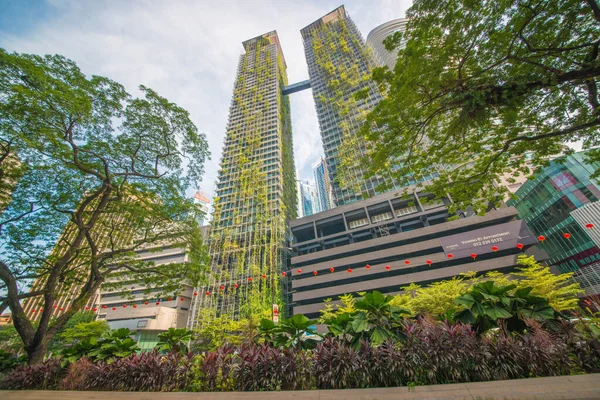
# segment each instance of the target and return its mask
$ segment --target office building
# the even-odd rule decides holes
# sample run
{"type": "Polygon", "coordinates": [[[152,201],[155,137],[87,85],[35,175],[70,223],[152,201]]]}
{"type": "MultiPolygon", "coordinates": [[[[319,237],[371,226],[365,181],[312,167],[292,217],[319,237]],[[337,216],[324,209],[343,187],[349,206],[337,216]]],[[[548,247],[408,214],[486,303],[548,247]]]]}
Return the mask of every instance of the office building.
{"type": "MultiPolygon", "coordinates": [[[[391,51],[386,50],[383,40],[397,32],[405,32],[406,26],[408,20],[404,18],[399,18],[387,22],[373,29],[367,36],[366,43],[370,46],[373,51],[373,55],[378,62],[380,66],[387,66],[390,70],[394,70],[398,55],[398,49],[391,51]]],[[[399,45],[403,46],[404,41],[399,45]]]]}
{"type": "Polygon", "coordinates": [[[432,199],[424,193],[418,193],[412,188],[410,194],[405,196],[398,192],[390,192],[290,222],[290,226],[294,240],[290,271],[292,293],[288,312],[304,314],[311,318],[317,317],[327,298],[339,303],[339,296],[348,293],[377,290],[387,294],[396,294],[411,283],[426,285],[436,281],[448,279],[467,271],[483,273],[494,270],[509,272],[516,266],[518,254],[534,254],[539,261],[547,259],[546,253],[536,250],[537,239],[524,222],[517,219],[517,209],[510,207],[487,211],[486,216],[478,216],[469,211],[461,213],[461,218],[449,215],[447,208],[450,199],[432,199]]]}
{"type": "Polygon", "coordinates": [[[213,200],[213,212],[209,238],[210,254],[212,258],[212,275],[207,283],[201,284],[195,306],[195,316],[190,326],[194,328],[210,322],[210,316],[227,315],[233,318],[259,312],[281,302],[282,292],[280,274],[287,257],[287,221],[296,217],[296,189],[289,98],[282,92],[287,83],[286,64],[277,33],[273,31],[243,42],[244,53],[240,56],[235,82],[215,196],[213,200]]]}
{"type": "Polygon", "coordinates": [[[356,26],[346,12],[343,6],[341,6],[301,30],[312,90],[322,137],[326,163],[334,200],[338,206],[354,202],[377,193],[377,188],[386,181],[380,177],[364,179],[364,169],[360,164],[360,159],[366,152],[366,143],[358,133],[364,121],[364,117],[381,100],[381,96],[375,84],[370,79],[372,69],[378,65],[356,26]],[[362,99],[357,100],[354,95],[359,91],[363,94],[362,99]]]}
{"type": "Polygon", "coordinates": [[[315,185],[318,205],[319,212],[325,211],[335,207],[335,205],[332,194],[331,185],[325,159],[321,157],[321,160],[318,165],[314,168],[315,185]]]}
{"type": "Polygon", "coordinates": [[[199,191],[194,194],[194,203],[198,205],[200,209],[201,213],[197,218],[199,226],[207,226],[209,219],[209,213],[210,201],[207,194],[201,191],[199,191]]]}
{"type": "Polygon", "coordinates": [[[311,215],[317,213],[321,211],[318,202],[317,194],[315,185],[308,181],[304,181],[298,180],[298,218],[311,215]]]}
{"type": "Polygon", "coordinates": [[[591,230],[585,226],[598,220],[593,208],[588,214],[577,210],[597,201],[600,196],[600,187],[597,180],[590,177],[600,165],[590,164],[585,161],[585,151],[551,160],[549,165],[536,172],[534,177],[523,184],[515,193],[516,198],[508,201],[507,205],[516,207],[519,217],[527,222],[534,234],[544,236],[545,240],[539,246],[549,254],[549,264],[555,266],[559,272],[576,272],[600,261],[600,248],[591,236],[591,230]],[[591,218],[589,222],[583,223],[587,217],[591,218]]]}
{"type": "MultiPolygon", "coordinates": [[[[184,328],[187,324],[194,291],[192,286],[187,286],[179,293],[175,293],[169,296],[158,296],[159,290],[152,291],[138,283],[132,283],[128,288],[127,296],[122,294],[122,290],[109,288],[110,284],[102,286],[96,297],[97,301],[93,305],[98,320],[105,320],[109,325],[111,329],[128,328],[135,332],[135,339],[143,350],[151,350],[157,343],[159,334],[166,331],[170,328],[184,328]]],[[[136,252],[139,259],[157,266],[164,264],[183,263],[187,262],[189,257],[185,247],[172,245],[160,246],[155,245],[136,252]]]]}

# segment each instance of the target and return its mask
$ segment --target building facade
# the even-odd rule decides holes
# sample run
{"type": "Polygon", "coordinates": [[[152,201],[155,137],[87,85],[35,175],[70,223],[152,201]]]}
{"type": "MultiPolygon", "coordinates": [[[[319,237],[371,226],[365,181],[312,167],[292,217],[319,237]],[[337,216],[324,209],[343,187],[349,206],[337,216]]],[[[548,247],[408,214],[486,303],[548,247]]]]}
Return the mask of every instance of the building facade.
{"type": "Polygon", "coordinates": [[[366,154],[367,148],[364,138],[358,134],[366,115],[381,100],[381,96],[375,84],[370,79],[372,69],[378,65],[356,26],[342,6],[341,6],[301,30],[312,90],[322,138],[326,163],[334,200],[337,206],[354,202],[377,193],[377,188],[386,181],[380,177],[364,179],[364,169],[359,159],[366,154]],[[354,96],[359,91],[362,95],[360,100],[354,96]]]}
{"type": "Polygon", "coordinates": [[[317,193],[316,189],[314,185],[308,181],[300,181],[299,179],[297,188],[298,192],[298,218],[311,215],[320,212],[320,207],[318,202],[317,193]]]}
{"type": "Polygon", "coordinates": [[[337,304],[342,294],[376,290],[389,294],[398,294],[402,287],[414,283],[425,285],[437,281],[451,278],[464,272],[475,271],[483,274],[491,270],[509,271],[516,267],[519,254],[534,254],[539,261],[547,260],[547,254],[536,249],[537,239],[524,222],[517,219],[517,209],[510,207],[490,211],[484,216],[477,216],[470,212],[464,213],[464,218],[454,219],[447,211],[448,199],[431,199],[426,194],[414,192],[408,196],[391,192],[290,222],[294,241],[292,245],[295,254],[291,261],[290,276],[292,274],[290,312],[304,314],[311,318],[316,318],[328,298],[337,304]]]}
{"type": "Polygon", "coordinates": [[[507,205],[516,207],[521,219],[525,220],[535,234],[545,236],[545,241],[539,245],[550,255],[549,264],[554,266],[561,272],[577,271],[600,261],[600,248],[591,236],[589,231],[572,213],[579,214],[578,209],[595,202],[600,198],[600,186],[596,180],[590,177],[600,165],[591,165],[584,160],[585,152],[579,152],[574,154],[552,160],[549,165],[536,173],[534,178],[527,181],[515,193],[516,198],[508,201],[507,205]]]}
{"type": "Polygon", "coordinates": [[[405,32],[406,26],[408,20],[404,18],[400,18],[389,21],[373,29],[367,36],[366,42],[372,49],[375,58],[381,66],[387,66],[390,70],[394,70],[398,55],[398,50],[393,51],[391,52],[386,49],[383,41],[389,36],[397,32],[405,32]]]}
{"type": "Polygon", "coordinates": [[[273,303],[280,302],[282,291],[279,277],[287,256],[287,221],[296,216],[296,187],[289,99],[281,91],[287,84],[286,64],[277,34],[273,31],[243,42],[244,53],[240,56],[226,131],[226,135],[213,205],[213,212],[209,238],[210,254],[212,258],[212,275],[207,283],[202,284],[196,300],[193,328],[208,322],[219,314],[235,318],[271,308],[273,303]]]}
{"type": "Polygon", "coordinates": [[[209,216],[210,206],[210,201],[207,194],[203,192],[199,191],[194,194],[194,203],[198,205],[202,214],[197,218],[199,226],[206,226],[210,220],[209,216]]]}
{"type": "Polygon", "coordinates": [[[325,211],[335,207],[331,189],[331,184],[328,173],[325,160],[326,159],[322,158],[318,165],[314,169],[315,185],[319,212],[325,211]]]}
{"type": "MultiPolygon", "coordinates": [[[[129,288],[131,294],[125,297],[120,290],[109,289],[106,285],[102,287],[97,295],[93,310],[97,313],[97,319],[106,321],[111,329],[128,328],[135,332],[135,339],[142,350],[151,350],[157,343],[159,334],[166,331],[170,328],[185,328],[188,322],[189,311],[193,298],[193,288],[189,285],[180,293],[167,297],[159,296],[157,291],[149,291],[145,286],[133,282],[129,288]]],[[[156,266],[161,264],[184,263],[188,261],[188,255],[184,247],[172,246],[157,246],[146,248],[137,252],[139,258],[156,266]]]]}

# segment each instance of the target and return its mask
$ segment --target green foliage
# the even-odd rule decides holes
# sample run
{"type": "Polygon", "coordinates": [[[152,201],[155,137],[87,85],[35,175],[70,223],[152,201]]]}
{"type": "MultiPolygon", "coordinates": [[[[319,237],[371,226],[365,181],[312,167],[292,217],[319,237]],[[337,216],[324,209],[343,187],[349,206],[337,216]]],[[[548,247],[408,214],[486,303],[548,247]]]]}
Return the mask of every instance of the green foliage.
{"type": "MultiPolygon", "coordinates": [[[[391,173],[395,182],[409,183],[412,177],[429,173],[434,165],[439,175],[425,190],[440,196],[449,194],[453,200],[452,209],[463,209],[471,205],[479,212],[485,212],[489,201],[497,204],[506,190],[495,186],[502,176],[510,178],[528,176],[550,156],[561,153],[568,142],[582,141],[584,150],[599,146],[600,102],[598,95],[598,32],[597,7],[578,0],[517,2],[506,0],[416,0],[407,12],[408,23],[405,34],[397,33],[385,43],[398,52],[398,60],[394,70],[378,68],[373,71],[373,78],[385,94],[384,98],[369,115],[362,134],[370,141],[369,154],[357,162],[370,167],[367,176],[391,173]],[[389,160],[399,160],[393,168],[389,169],[389,160]]],[[[600,151],[592,151],[590,160],[599,160],[600,151]]]]}
{"type": "Polygon", "coordinates": [[[540,296],[548,299],[550,306],[558,311],[564,311],[577,309],[579,300],[578,297],[585,293],[580,287],[578,283],[572,280],[573,273],[563,273],[557,275],[551,272],[549,267],[544,266],[536,262],[533,256],[528,257],[521,254],[518,260],[519,263],[518,272],[511,274],[518,278],[515,282],[518,288],[532,287],[531,295],[540,296]]]}
{"type": "Polygon", "coordinates": [[[263,318],[260,322],[259,329],[259,336],[266,342],[276,346],[281,346],[287,348],[294,347],[298,349],[302,348],[307,349],[314,348],[317,342],[309,336],[320,336],[309,328],[318,322],[315,320],[310,320],[305,316],[300,313],[289,318],[284,318],[280,320],[279,324],[274,324],[271,320],[263,318]]]}
{"type": "Polygon", "coordinates": [[[133,333],[127,327],[114,330],[109,330],[103,333],[100,338],[90,337],[86,338],[75,343],[73,346],[64,348],[61,353],[63,365],[66,365],[84,357],[97,361],[103,361],[112,362],[116,359],[126,357],[139,351],[140,349],[136,342],[130,337],[133,333]]]}
{"type": "Polygon", "coordinates": [[[41,56],[6,52],[0,48],[0,150],[9,153],[0,158],[0,188],[11,186],[10,201],[1,214],[2,254],[0,258],[0,278],[6,286],[6,300],[31,363],[40,363],[52,338],[87,301],[103,281],[112,288],[120,282],[136,281],[163,294],[177,293],[189,279],[197,282],[206,269],[206,265],[174,263],[157,266],[139,260],[135,251],[150,244],[187,246],[197,234],[197,207],[186,195],[186,189],[199,186],[204,163],[209,154],[206,136],[199,132],[186,111],[149,88],[140,85],[142,98],[133,98],[122,85],[101,76],[86,76],[74,62],[58,55],[41,56]],[[43,310],[38,327],[23,312],[21,287],[32,280],[39,295],[24,301],[43,310]],[[70,299],[66,312],[56,319],[50,319],[57,295],[70,299]],[[6,170],[17,165],[25,166],[24,171],[7,175],[6,170]]]}
{"type": "Polygon", "coordinates": [[[555,318],[555,311],[549,304],[548,299],[530,295],[532,288],[528,287],[516,289],[516,285],[499,286],[492,281],[487,281],[477,284],[468,292],[456,299],[456,303],[465,308],[454,315],[455,319],[475,326],[480,333],[500,325],[500,321],[506,321],[506,328],[510,331],[523,331],[527,326],[526,321],[529,319],[544,322],[555,318]]]}
{"type": "Polygon", "coordinates": [[[374,291],[364,295],[362,299],[356,302],[355,306],[358,311],[353,315],[352,322],[352,328],[357,333],[363,333],[363,336],[368,335],[371,343],[378,345],[389,339],[397,337],[394,331],[399,326],[399,322],[402,314],[409,314],[408,310],[389,304],[393,301],[393,296],[385,296],[378,291],[374,291]]]}
{"type": "Polygon", "coordinates": [[[155,346],[158,351],[165,352],[176,352],[184,354],[189,352],[187,343],[191,341],[193,332],[184,328],[169,328],[169,330],[158,335],[159,343],[155,346]]]}
{"type": "Polygon", "coordinates": [[[18,333],[13,325],[6,325],[0,327],[0,350],[13,354],[17,354],[23,350],[23,343],[18,333]]]}
{"type": "Polygon", "coordinates": [[[27,362],[27,358],[25,355],[17,356],[8,352],[4,350],[0,349],[0,375],[15,368],[16,366],[24,364],[27,362]]]}

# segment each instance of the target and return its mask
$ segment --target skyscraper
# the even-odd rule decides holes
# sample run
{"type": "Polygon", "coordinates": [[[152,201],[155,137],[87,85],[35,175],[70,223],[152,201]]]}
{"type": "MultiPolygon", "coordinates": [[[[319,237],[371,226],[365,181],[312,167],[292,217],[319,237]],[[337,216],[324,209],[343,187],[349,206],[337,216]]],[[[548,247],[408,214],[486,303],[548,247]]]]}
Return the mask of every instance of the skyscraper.
{"type": "Polygon", "coordinates": [[[281,91],[287,83],[286,64],[277,34],[273,31],[242,42],[245,52],[240,57],[234,88],[218,180],[209,240],[209,249],[212,260],[212,276],[199,293],[193,306],[196,317],[190,326],[201,325],[216,315],[243,316],[269,309],[280,300],[282,295],[280,273],[287,257],[285,243],[287,232],[287,221],[296,216],[296,185],[289,100],[281,91]]]}
{"type": "Polygon", "coordinates": [[[298,180],[298,218],[311,215],[322,211],[319,206],[317,196],[315,185],[308,181],[302,181],[298,180]]]}
{"type": "Polygon", "coordinates": [[[341,6],[301,30],[312,89],[323,142],[326,164],[331,182],[334,201],[339,206],[351,203],[364,197],[376,194],[378,186],[385,182],[382,177],[363,178],[365,168],[360,164],[360,158],[367,152],[367,143],[358,133],[368,112],[381,100],[381,95],[370,78],[372,69],[378,65],[356,26],[341,6]]]}
{"type": "Polygon", "coordinates": [[[325,211],[335,207],[335,204],[333,200],[330,181],[325,159],[321,157],[321,160],[317,166],[314,169],[315,184],[317,200],[319,207],[319,212],[325,211]]]}
{"type": "Polygon", "coordinates": [[[390,69],[393,70],[397,61],[398,51],[397,49],[391,52],[386,49],[383,42],[387,37],[397,32],[405,32],[406,26],[408,20],[404,18],[400,18],[389,21],[374,28],[367,36],[366,42],[373,50],[375,58],[381,66],[386,66],[390,69]]]}

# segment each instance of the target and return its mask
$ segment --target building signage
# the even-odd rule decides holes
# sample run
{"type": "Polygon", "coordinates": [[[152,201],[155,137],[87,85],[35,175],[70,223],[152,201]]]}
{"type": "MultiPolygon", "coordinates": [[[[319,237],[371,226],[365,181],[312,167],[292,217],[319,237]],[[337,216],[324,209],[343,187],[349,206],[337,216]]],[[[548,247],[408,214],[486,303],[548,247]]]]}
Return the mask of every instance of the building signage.
{"type": "Polygon", "coordinates": [[[518,243],[522,243],[525,247],[537,243],[537,239],[522,220],[515,220],[507,223],[496,225],[446,237],[440,239],[440,243],[446,255],[451,253],[454,258],[469,257],[473,254],[479,255],[494,252],[493,247],[498,248],[494,251],[499,251],[509,249],[515,249],[518,243]]]}

